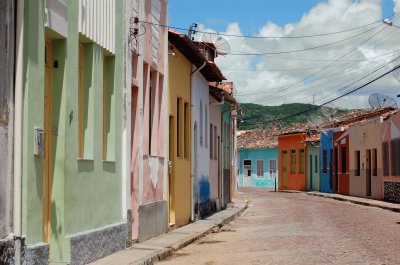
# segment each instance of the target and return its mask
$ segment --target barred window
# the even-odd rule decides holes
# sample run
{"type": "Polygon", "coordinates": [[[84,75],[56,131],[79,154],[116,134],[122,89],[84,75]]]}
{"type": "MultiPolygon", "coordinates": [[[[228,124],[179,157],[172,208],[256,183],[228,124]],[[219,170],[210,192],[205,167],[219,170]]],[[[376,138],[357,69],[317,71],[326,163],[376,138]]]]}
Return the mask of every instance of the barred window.
{"type": "Polygon", "coordinates": [[[261,177],[260,178],[264,177],[264,160],[257,160],[257,177],[261,177]]]}

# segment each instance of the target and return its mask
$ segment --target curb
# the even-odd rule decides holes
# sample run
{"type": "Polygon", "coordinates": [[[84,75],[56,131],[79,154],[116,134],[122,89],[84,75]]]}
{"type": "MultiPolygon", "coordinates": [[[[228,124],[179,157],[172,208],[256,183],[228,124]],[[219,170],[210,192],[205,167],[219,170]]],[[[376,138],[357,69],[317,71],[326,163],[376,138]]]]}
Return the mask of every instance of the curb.
{"type": "MultiPolygon", "coordinates": [[[[200,232],[181,241],[173,244],[167,248],[160,250],[155,253],[150,254],[146,257],[140,260],[129,264],[151,265],[156,263],[170,256],[175,252],[181,249],[202,238],[211,233],[213,228],[216,226],[222,226],[229,223],[239,216],[247,209],[248,205],[238,207],[238,209],[230,216],[223,219],[216,220],[211,227],[204,231],[200,232]]],[[[212,223],[210,221],[210,226],[212,223]]]]}
{"type": "Polygon", "coordinates": [[[327,198],[342,201],[346,202],[350,202],[356,204],[372,207],[380,208],[385,210],[389,210],[395,212],[400,212],[400,204],[398,207],[394,207],[383,205],[378,204],[370,202],[362,201],[354,199],[341,197],[332,196],[328,194],[321,194],[309,192],[304,192],[308,195],[313,196],[327,198]]]}

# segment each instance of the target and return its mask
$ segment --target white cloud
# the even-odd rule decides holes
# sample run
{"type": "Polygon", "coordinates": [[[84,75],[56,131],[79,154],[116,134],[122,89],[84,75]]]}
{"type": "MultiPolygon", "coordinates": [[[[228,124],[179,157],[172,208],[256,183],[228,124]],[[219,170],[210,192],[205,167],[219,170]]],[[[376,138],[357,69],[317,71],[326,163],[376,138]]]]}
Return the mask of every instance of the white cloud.
{"type": "MultiPolygon", "coordinates": [[[[370,75],[366,78],[346,88],[347,85],[374,71],[378,67],[386,64],[397,54],[393,52],[400,49],[400,29],[377,23],[369,27],[344,33],[313,38],[291,39],[255,39],[225,36],[231,47],[232,52],[257,53],[299,50],[322,45],[350,38],[349,40],[321,48],[302,52],[288,53],[264,56],[219,56],[216,61],[226,77],[234,82],[238,93],[247,95],[237,97],[241,102],[251,102],[269,105],[279,105],[283,103],[296,102],[312,103],[314,94],[316,103],[321,103],[343,94],[353,88],[394,67],[396,62],[385,67],[379,72],[370,75]],[[247,71],[227,70],[229,69],[247,69],[247,71]],[[268,69],[271,71],[248,71],[268,69]],[[293,71],[272,71],[273,70],[289,70],[293,71]],[[258,94],[249,94],[256,90],[258,94]],[[351,39],[356,33],[360,35],[351,39]],[[366,29],[371,31],[362,34],[366,29]]],[[[267,21],[259,28],[257,36],[301,36],[335,32],[360,26],[382,19],[382,9],[380,0],[330,0],[319,4],[302,16],[301,20],[295,23],[280,26],[271,21],[267,21]]],[[[369,94],[377,92],[393,96],[398,93],[399,84],[391,74],[381,80],[335,103],[341,106],[351,108],[368,106],[367,99],[369,94]]],[[[239,22],[231,22],[224,33],[236,35],[243,35],[239,22]]],[[[199,25],[199,31],[216,32],[204,25],[199,25]]],[[[394,0],[395,11],[400,11],[400,0],[394,0]]]]}

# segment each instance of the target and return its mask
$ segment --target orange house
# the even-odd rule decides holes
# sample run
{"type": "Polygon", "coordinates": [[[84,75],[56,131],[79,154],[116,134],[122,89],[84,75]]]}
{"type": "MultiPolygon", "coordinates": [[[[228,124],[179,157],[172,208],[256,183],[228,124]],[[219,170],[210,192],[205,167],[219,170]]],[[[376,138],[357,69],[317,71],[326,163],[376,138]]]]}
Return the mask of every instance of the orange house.
{"type": "Polygon", "coordinates": [[[349,134],[347,128],[340,131],[334,132],[333,136],[334,152],[333,160],[334,170],[333,168],[334,176],[334,182],[333,180],[334,188],[334,192],[345,195],[349,195],[350,184],[349,179],[349,134]]]}
{"type": "Polygon", "coordinates": [[[278,190],[306,190],[306,160],[307,146],[304,142],[306,139],[306,134],[303,130],[302,132],[291,132],[286,134],[282,134],[278,136],[278,163],[279,167],[278,174],[278,190]]]}

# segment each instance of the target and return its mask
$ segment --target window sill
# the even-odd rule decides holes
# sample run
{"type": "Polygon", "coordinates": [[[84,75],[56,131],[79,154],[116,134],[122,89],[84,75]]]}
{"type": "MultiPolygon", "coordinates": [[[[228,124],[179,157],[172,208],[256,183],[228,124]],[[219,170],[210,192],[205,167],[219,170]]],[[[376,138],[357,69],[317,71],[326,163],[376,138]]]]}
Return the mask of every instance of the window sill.
{"type": "Polygon", "coordinates": [[[102,160],[103,163],[116,163],[116,161],[114,160],[102,160]]]}
{"type": "Polygon", "coordinates": [[[84,158],[79,158],[76,160],[81,161],[94,162],[94,159],[84,158]]]}

